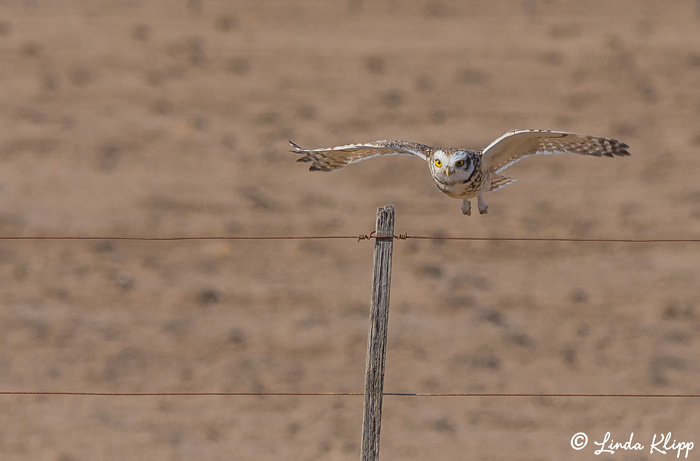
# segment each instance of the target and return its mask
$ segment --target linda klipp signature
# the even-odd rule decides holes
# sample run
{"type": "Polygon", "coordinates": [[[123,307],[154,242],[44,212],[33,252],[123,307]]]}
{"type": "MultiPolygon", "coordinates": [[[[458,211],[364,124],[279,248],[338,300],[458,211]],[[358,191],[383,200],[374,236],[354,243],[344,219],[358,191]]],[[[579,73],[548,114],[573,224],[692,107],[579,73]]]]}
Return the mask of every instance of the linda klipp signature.
{"type": "MultiPolygon", "coordinates": [[[[624,441],[620,441],[614,440],[610,432],[606,432],[602,440],[591,442],[596,448],[593,453],[596,455],[607,454],[612,455],[619,451],[643,451],[648,450],[650,454],[669,455],[675,455],[676,458],[688,458],[689,453],[694,449],[694,442],[690,441],[677,440],[673,436],[672,432],[653,434],[648,445],[636,440],[634,433],[630,433],[629,438],[624,441]]],[[[589,439],[587,434],[583,432],[578,432],[572,436],[570,443],[573,450],[582,450],[588,445],[589,439]]]]}

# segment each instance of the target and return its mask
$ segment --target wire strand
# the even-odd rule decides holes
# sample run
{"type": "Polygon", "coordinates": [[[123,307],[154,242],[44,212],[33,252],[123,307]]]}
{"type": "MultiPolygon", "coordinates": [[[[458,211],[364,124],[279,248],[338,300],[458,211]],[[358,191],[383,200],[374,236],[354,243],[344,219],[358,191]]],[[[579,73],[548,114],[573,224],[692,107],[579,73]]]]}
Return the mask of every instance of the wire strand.
{"type": "MultiPolygon", "coordinates": [[[[298,240],[321,239],[358,239],[358,235],[310,235],[306,236],[183,236],[161,237],[127,236],[0,236],[0,240],[120,240],[143,241],[170,241],[193,240],[298,240]]],[[[368,236],[362,239],[373,238],[368,236]]],[[[365,237],[363,234],[359,237],[365,237]]]]}
{"type": "Polygon", "coordinates": [[[406,237],[412,239],[435,240],[470,241],[498,241],[521,242],[573,242],[596,243],[610,242],[615,243],[700,243],[700,239],[688,238],[671,239],[671,238],[638,239],[626,238],[559,238],[537,237],[467,237],[415,236],[411,235],[406,237]]]}
{"type": "Polygon", "coordinates": [[[644,239],[622,238],[572,238],[526,237],[485,237],[409,235],[404,233],[387,236],[377,236],[374,231],[368,234],[344,235],[304,235],[252,236],[182,236],[160,237],[132,236],[0,236],[0,240],[10,241],[33,240],[89,240],[164,241],[223,240],[229,241],[244,240],[311,240],[334,239],[350,239],[360,241],[365,240],[391,238],[399,240],[413,239],[418,240],[476,241],[509,242],[568,242],[591,243],[700,243],[700,238],[658,238],[644,239]]]}
{"type": "MultiPolygon", "coordinates": [[[[363,392],[79,392],[57,391],[0,391],[0,396],[60,396],[141,397],[162,396],[167,397],[196,396],[364,396],[363,392]]],[[[568,397],[573,398],[577,397],[594,398],[700,398],[700,394],[638,394],[604,393],[600,394],[592,393],[407,393],[383,392],[383,396],[410,397],[518,397],[524,398],[543,397],[568,397]]]]}

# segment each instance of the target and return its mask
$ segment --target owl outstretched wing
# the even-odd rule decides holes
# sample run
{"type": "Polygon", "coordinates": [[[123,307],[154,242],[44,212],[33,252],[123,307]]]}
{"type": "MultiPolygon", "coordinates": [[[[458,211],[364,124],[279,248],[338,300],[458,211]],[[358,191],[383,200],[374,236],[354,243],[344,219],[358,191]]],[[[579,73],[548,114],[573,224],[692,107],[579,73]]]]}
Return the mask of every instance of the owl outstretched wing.
{"type": "Polygon", "coordinates": [[[431,151],[430,147],[422,144],[400,141],[380,140],[380,141],[309,150],[300,147],[291,141],[289,141],[292,148],[291,152],[304,155],[297,162],[312,162],[309,171],[329,171],[340,168],[346,165],[382,155],[412,155],[426,160],[431,151]]]}
{"type": "Polygon", "coordinates": [[[566,132],[539,130],[512,130],[498,138],[483,150],[482,155],[485,169],[497,173],[526,157],[538,154],[576,154],[602,157],[629,156],[628,145],[614,139],[605,138],[566,132]]]}

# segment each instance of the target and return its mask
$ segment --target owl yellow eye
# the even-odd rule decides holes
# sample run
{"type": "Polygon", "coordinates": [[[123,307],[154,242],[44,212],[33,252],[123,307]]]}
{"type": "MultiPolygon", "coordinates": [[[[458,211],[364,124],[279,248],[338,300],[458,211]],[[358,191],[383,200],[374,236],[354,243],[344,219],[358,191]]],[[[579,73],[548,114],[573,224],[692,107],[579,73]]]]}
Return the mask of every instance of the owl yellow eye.
{"type": "Polygon", "coordinates": [[[436,159],[434,163],[435,163],[435,166],[439,168],[440,166],[441,168],[442,164],[441,160],[437,159],[436,159]]]}
{"type": "Polygon", "coordinates": [[[456,168],[457,167],[460,168],[464,166],[465,165],[465,161],[464,160],[460,160],[455,163],[456,168]]]}

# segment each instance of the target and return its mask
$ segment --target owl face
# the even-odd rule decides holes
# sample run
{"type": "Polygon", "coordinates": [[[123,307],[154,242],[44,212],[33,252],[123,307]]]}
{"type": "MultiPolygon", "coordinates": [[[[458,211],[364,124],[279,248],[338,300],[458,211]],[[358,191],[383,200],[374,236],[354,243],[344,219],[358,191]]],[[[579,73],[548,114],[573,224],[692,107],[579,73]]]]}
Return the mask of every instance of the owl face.
{"type": "Polygon", "coordinates": [[[475,166],[474,160],[467,152],[459,150],[452,151],[436,150],[430,163],[431,172],[435,178],[444,183],[454,183],[466,180],[473,174],[475,166]]]}

